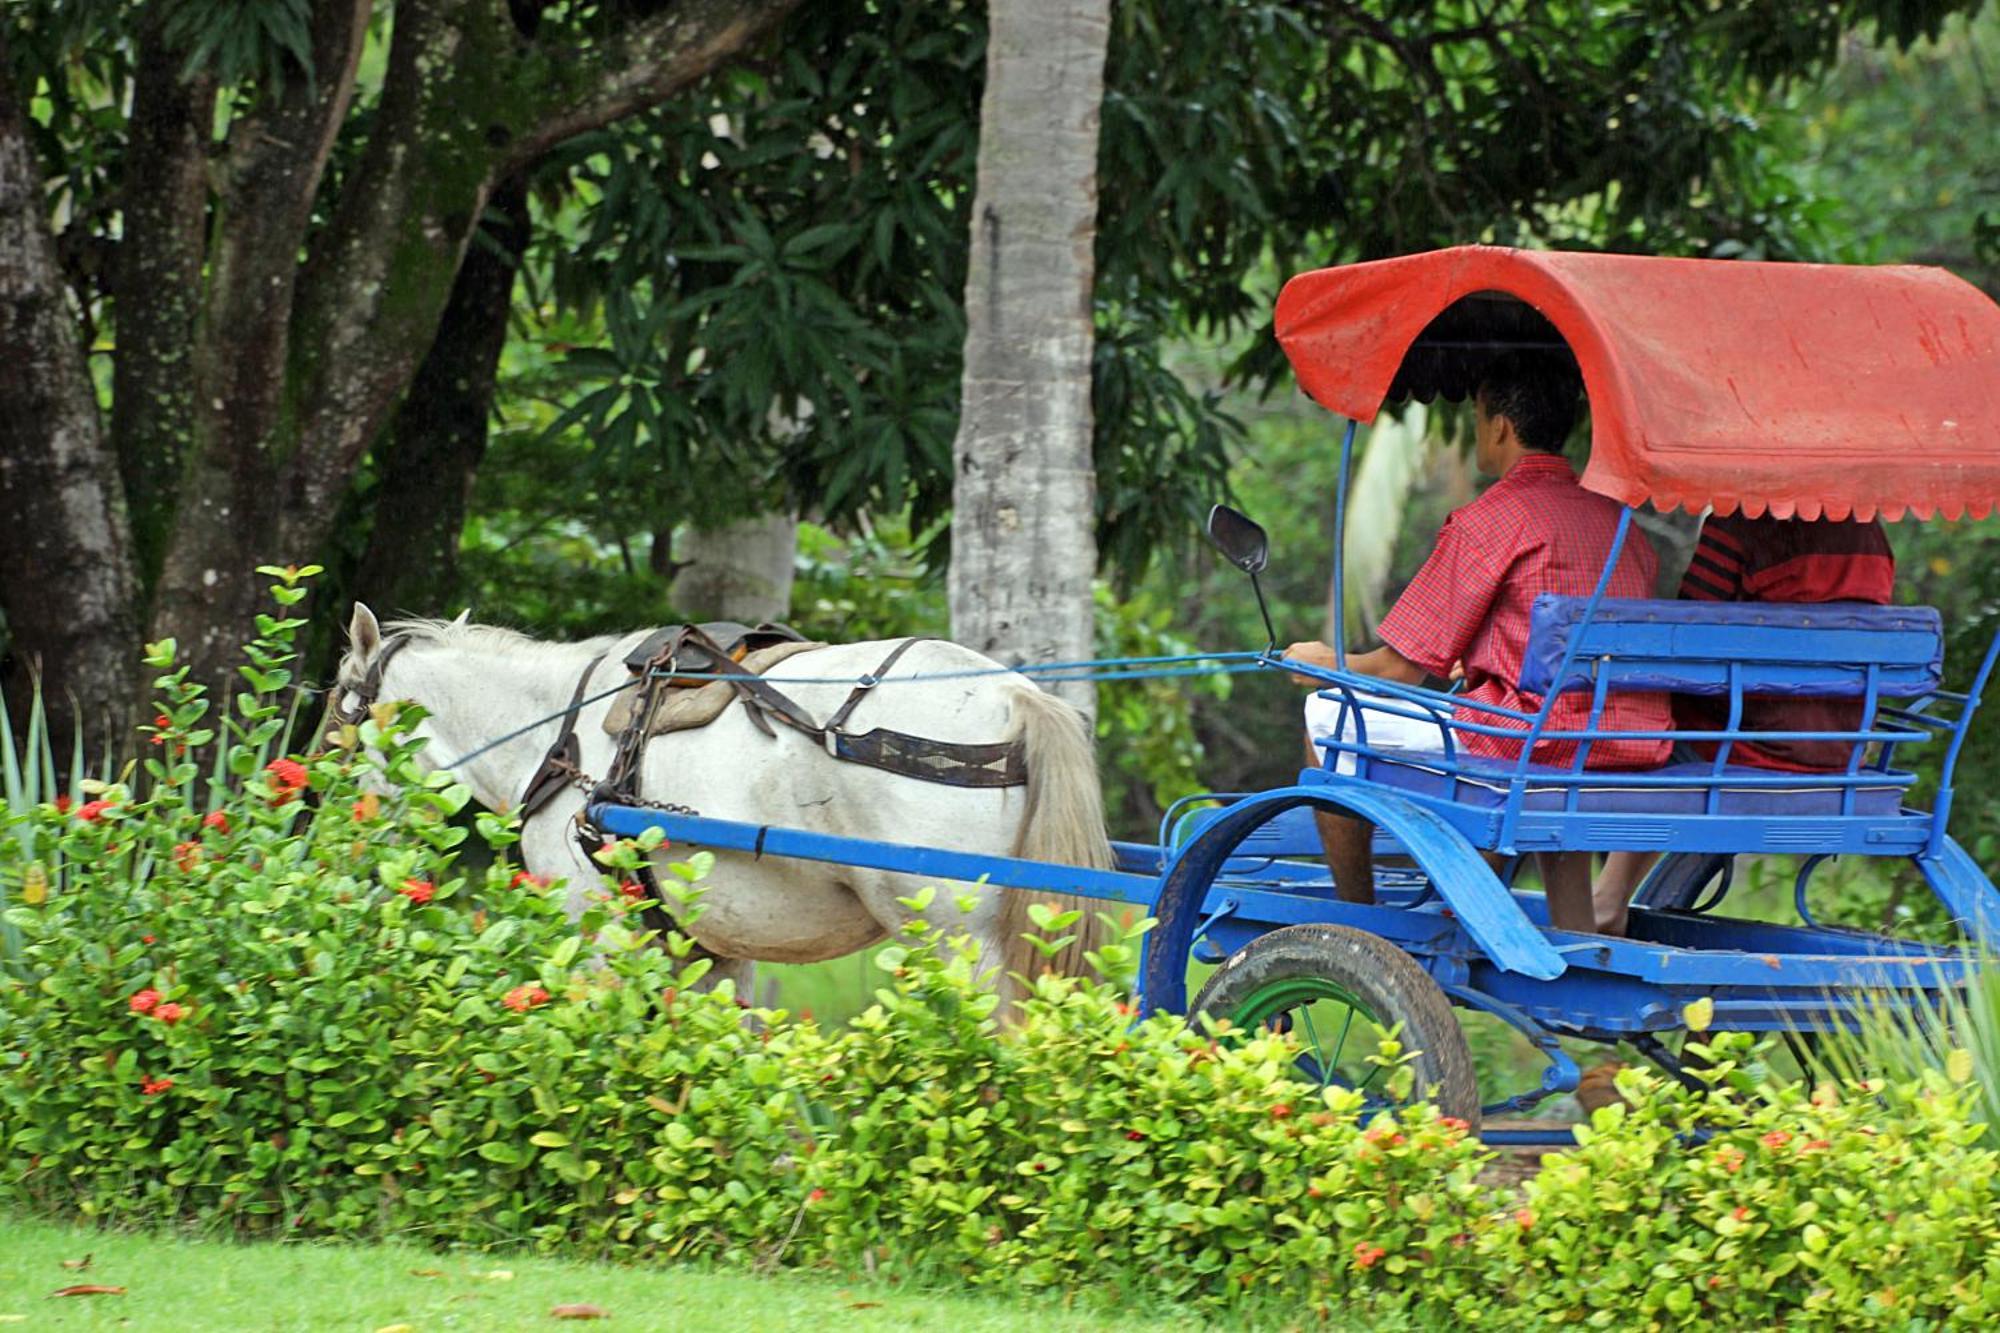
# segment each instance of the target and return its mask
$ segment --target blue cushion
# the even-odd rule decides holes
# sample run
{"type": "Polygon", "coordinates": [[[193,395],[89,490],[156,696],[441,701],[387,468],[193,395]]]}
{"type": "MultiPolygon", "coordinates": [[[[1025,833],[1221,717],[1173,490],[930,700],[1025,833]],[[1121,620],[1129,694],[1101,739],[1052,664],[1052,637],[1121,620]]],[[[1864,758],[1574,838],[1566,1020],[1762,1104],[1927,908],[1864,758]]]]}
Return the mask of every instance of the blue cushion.
{"type": "MultiPolygon", "coordinates": [[[[1482,808],[1499,808],[1505,801],[1513,762],[1458,755],[1448,761],[1442,753],[1411,752],[1397,761],[1369,758],[1366,774],[1370,780],[1416,794],[1482,808]]],[[[1814,774],[1793,775],[1747,766],[1727,765],[1722,772],[1723,789],[1718,813],[1728,815],[1838,816],[1841,812],[1842,789],[1816,784],[1814,774]],[[1781,787],[1730,787],[1730,778],[1795,777],[1798,784],[1781,787]]],[[[1709,787],[1585,787],[1578,801],[1580,811],[1643,814],[1705,814],[1709,787]]],[[[1854,811],[1857,816],[1893,816],[1899,811],[1902,791],[1914,780],[1911,775],[1893,772],[1879,775],[1879,784],[1858,789],[1854,811]]],[[[1525,810],[1562,811],[1568,787],[1533,784],[1537,775],[1565,775],[1567,769],[1536,765],[1530,768],[1525,810]]],[[[1621,776],[1713,777],[1714,765],[1695,761],[1621,776]]]]}
{"type": "MultiPolygon", "coordinates": [[[[1598,672],[1609,672],[1613,690],[1727,695],[1733,662],[1745,693],[1799,697],[1858,697],[1865,693],[1865,666],[1876,665],[1879,691],[1885,697],[1910,698],[1935,692],[1942,678],[1941,620],[1935,608],[1846,603],[1796,604],[1607,599],[1596,607],[1562,687],[1565,692],[1592,689],[1598,672]]],[[[1572,636],[1578,632],[1589,598],[1542,594],[1533,603],[1529,641],[1518,681],[1520,689],[1538,697],[1549,693],[1572,636]]]]}

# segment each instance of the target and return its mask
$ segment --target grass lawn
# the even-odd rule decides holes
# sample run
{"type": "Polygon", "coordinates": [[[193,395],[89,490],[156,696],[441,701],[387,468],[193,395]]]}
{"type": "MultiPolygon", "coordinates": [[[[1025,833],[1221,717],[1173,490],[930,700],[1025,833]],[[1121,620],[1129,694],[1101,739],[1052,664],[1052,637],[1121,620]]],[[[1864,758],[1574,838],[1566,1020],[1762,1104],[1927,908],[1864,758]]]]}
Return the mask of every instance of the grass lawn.
{"type": "Polygon", "coordinates": [[[1062,1310],[1059,1297],[1035,1301],[902,1290],[885,1283],[844,1282],[792,1274],[764,1277],[681,1268],[641,1269],[530,1258],[434,1253],[408,1246],[238,1244],[103,1232],[0,1217],[0,1329],[136,1328],[158,1333],[252,1330],[493,1330],[600,1327],[654,1330],[946,1330],[957,1333],[1021,1329],[1050,1330],[1197,1328],[1200,1324],[1152,1318],[1121,1319],[1062,1310]],[[551,1310],[573,1302],[595,1305],[611,1316],[608,1324],[558,1319],[551,1310]],[[52,1298],[50,1292],[79,1282],[123,1286],[127,1294],[52,1298]],[[92,1262],[83,1272],[62,1267],[89,1254],[92,1262]]]}

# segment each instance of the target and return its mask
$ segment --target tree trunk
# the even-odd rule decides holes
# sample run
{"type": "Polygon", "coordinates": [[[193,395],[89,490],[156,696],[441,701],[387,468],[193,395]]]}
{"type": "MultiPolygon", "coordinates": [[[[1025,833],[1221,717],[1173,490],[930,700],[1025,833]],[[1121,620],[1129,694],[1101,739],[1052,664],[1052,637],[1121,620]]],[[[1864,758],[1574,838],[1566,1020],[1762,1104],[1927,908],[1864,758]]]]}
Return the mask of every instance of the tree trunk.
{"type": "Polygon", "coordinates": [[[797,518],[789,514],[773,514],[739,521],[710,532],[690,531],[679,542],[680,566],[671,586],[674,605],[683,615],[696,620],[726,619],[753,625],[762,621],[783,621],[789,614],[797,544],[797,518]]]}
{"type": "Polygon", "coordinates": [[[128,725],[137,700],[140,680],[131,535],[117,472],[102,438],[96,402],[41,194],[43,173],[28,140],[25,118],[11,85],[4,32],[0,30],[0,586],[7,590],[8,627],[16,658],[6,697],[18,716],[30,697],[20,671],[39,672],[60,753],[79,726],[93,737],[108,736],[128,725]]]}
{"type": "Polygon", "coordinates": [[[495,189],[479,239],[469,248],[430,348],[380,448],[378,484],[368,547],[354,581],[354,596],[378,608],[420,615],[442,615],[460,598],[457,555],[471,489],[486,448],[499,358],[506,336],[516,275],[531,234],[525,178],[518,173],[495,189]]]}
{"type": "MultiPolygon", "coordinates": [[[[967,331],[956,461],[949,597],[954,638],[968,646],[1018,664],[1092,657],[1095,551],[1091,391],[1093,260],[1099,120],[1110,0],[993,0],[990,25],[966,299],[967,331]]],[[[1094,710],[1094,686],[1070,684],[1060,692],[1085,711],[1094,710]]],[[[1082,939],[1051,964],[1060,972],[1081,972],[1082,939]]]]}
{"type": "Polygon", "coordinates": [[[140,581],[148,589],[158,576],[180,491],[179,482],[196,429],[196,387],[188,361],[201,300],[209,195],[207,174],[216,92],[212,79],[183,79],[184,53],[167,49],[155,20],[141,39],[135,69],[130,143],[123,186],[123,217],[114,275],[116,344],[110,436],[125,486],[140,581]]]}

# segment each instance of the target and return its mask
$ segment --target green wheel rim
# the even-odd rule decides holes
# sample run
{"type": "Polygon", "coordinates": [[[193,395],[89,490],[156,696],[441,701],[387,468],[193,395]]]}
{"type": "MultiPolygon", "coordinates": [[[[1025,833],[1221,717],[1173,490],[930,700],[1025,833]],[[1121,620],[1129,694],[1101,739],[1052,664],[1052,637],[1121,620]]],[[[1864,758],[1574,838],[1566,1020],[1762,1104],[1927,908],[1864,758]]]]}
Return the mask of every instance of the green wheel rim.
{"type": "Polygon", "coordinates": [[[1319,976],[1294,976],[1269,982],[1251,992],[1231,1013],[1232,1022],[1241,1030],[1255,1030],[1288,1020],[1302,1048],[1297,1064],[1305,1078],[1323,1088],[1338,1085],[1366,1092],[1383,1071],[1380,1066],[1367,1064],[1364,1058],[1375,1051],[1370,1026],[1388,1028],[1388,1024],[1349,989],[1319,976]]]}

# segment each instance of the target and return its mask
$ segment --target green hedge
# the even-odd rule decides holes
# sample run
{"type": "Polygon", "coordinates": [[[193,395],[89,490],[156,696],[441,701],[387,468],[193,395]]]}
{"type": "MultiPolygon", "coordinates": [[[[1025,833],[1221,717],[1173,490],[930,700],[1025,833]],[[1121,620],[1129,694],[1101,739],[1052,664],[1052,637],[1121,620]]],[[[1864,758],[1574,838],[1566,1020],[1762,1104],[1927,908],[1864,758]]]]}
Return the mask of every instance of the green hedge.
{"type": "MultiPolygon", "coordinates": [[[[1167,1016],[1136,1023],[1118,987],[1042,978],[1015,1029],[1001,1033],[964,944],[914,933],[886,954],[877,1005],[839,1031],[742,1006],[645,934],[617,882],[647,847],[621,843],[581,924],[504,858],[513,830],[498,818],[477,821],[500,858],[477,876],[458,870],[460,787],[420,771],[405,719],[384,712],[320,759],[267,761],[273,719],[255,699],[222,726],[219,782],[196,780],[207,710],[161,649],[160,740],[142,775],[9,802],[0,858],[10,935],[0,991],[0,1201],[54,1215],[279,1236],[395,1236],[645,1260],[697,1256],[732,1265],[858,1268],[1214,1307],[1400,1310],[1450,1326],[1971,1327],[2000,1309],[1994,1154],[1978,1146],[1964,1085],[1946,1076],[1805,1090],[1761,1079],[1742,1039],[1717,1039],[1704,1093],[1626,1070],[1619,1085],[1635,1109],[1609,1107],[1521,1193],[1499,1194],[1475,1179],[1489,1153],[1429,1108],[1363,1118],[1352,1095],[1295,1082],[1287,1037],[1209,1036],[1167,1016]]],[[[290,621],[269,621],[256,660],[263,691],[281,689],[290,621]]],[[[1098,960],[1114,976],[1132,965],[1131,940],[1106,944],[1098,960]]],[[[696,911],[697,856],[669,889],[696,911]]]]}

